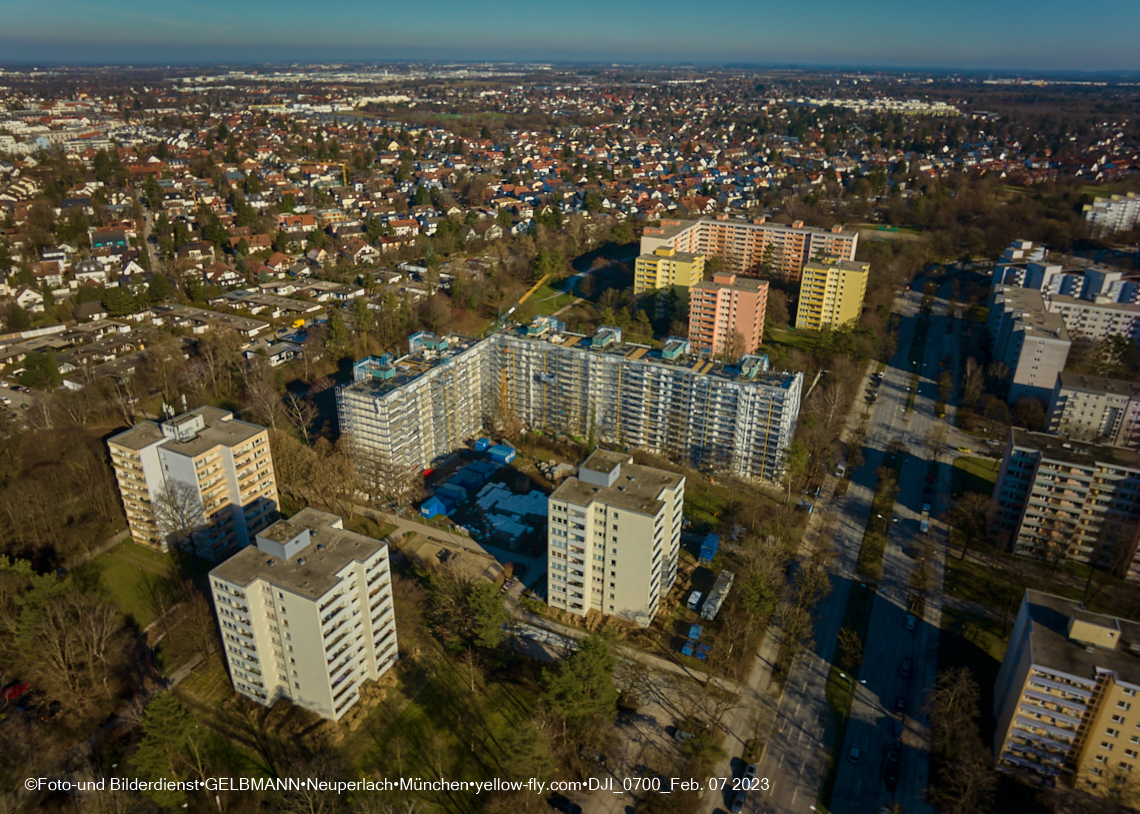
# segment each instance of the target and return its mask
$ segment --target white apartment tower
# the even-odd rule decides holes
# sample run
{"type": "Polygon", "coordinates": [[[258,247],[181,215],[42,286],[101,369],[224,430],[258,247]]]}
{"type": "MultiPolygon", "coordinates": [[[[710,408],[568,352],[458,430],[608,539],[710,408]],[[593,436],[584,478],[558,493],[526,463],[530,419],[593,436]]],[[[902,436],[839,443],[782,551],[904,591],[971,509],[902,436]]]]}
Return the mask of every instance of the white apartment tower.
{"type": "Polygon", "coordinates": [[[548,600],[550,606],[583,616],[592,609],[648,627],[656,614],[661,598],[671,589],[677,574],[685,480],[682,475],[632,463],[634,459],[626,454],[597,450],[581,466],[577,478],[568,478],[552,494],[548,503],[548,600]]]}
{"type": "Polygon", "coordinates": [[[248,545],[250,535],[272,521],[278,497],[266,428],[232,418],[232,413],[209,405],[159,422],[145,421],[109,439],[108,444],[132,538],[138,543],[166,552],[173,541],[208,559],[217,560],[236,548],[248,545]]]}
{"type": "Polygon", "coordinates": [[[375,680],[393,665],[398,653],[387,543],[343,529],[341,517],[307,507],[286,521],[278,521],[256,536],[256,547],[245,548],[210,572],[211,587],[233,686],[237,692],[268,707],[281,697],[328,719],[339,720],[358,699],[362,681],[375,680]]]}

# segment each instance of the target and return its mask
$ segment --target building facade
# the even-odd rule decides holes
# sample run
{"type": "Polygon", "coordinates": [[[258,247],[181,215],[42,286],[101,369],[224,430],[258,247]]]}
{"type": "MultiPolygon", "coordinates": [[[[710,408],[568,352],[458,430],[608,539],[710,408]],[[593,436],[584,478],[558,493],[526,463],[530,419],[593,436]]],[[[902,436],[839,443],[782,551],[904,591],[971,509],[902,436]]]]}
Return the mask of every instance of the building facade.
{"type": "Polygon", "coordinates": [[[796,328],[819,330],[826,325],[836,327],[858,320],[861,316],[871,264],[865,262],[826,258],[821,260],[808,261],[803,267],[795,325],[796,328]]]}
{"type": "Polygon", "coordinates": [[[993,494],[997,509],[994,521],[995,530],[1009,535],[1011,550],[1016,554],[1042,559],[1089,563],[1110,569],[1129,581],[1140,581],[1140,564],[1137,560],[1136,530],[1140,515],[1140,454],[1121,447],[1070,442],[1060,437],[1013,428],[1006,446],[993,494]]]}
{"type": "Polygon", "coordinates": [[[670,247],[682,252],[722,259],[722,270],[745,276],[761,277],[787,282],[799,282],[805,261],[827,257],[854,260],[858,241],[858,232],[846,231],[839,224],[828,230],[804,226],[801,220],[789,225],[770,223],[763,218],[752,220],[736,220],[721,216],[691,221],[662,219],[660,226],[644,228],[640,247],[642,255],[652,254],[660,247],[670,247]]]}
{"type": "Polygon", "coordinates": [[[803,384],[803,373],[769,372],[766,357],[747,355],[733,364],[720,364],[692,354],[688,340],[671,337],[662,350],[622,343],[620,328],[604,326],[592,337],[569,333],[553,318],[538,318],[530,327],[500,332],[481,340],[431,337],[432,351],[420,345],[403,358],[364,359],[355,366],[354,383],[337,388],[341,432],[351,433],[367,480],[369,472],[383,473],[375,483],[402,481],[416,477],[438,457],[449,454],[486,427],[513,425],[639,448],[697,467],[720,470],[747,479],[778,480],[783,451],[792,441],[803,384]]]}
{"type": "Polygon", "coordinates": [[[993,707],[996,720],[994,750],[998,770],[1041,785],[1068,785],[1093,794],[1103,794],[1118,778],[1133,778],[1140,765],[1140,625],[1125,619],[1089,612],[1080,602],[1032,590],[1026,590],[993,691],[993,707]]]}
{"type": "Polygon", "coordinates": [[[1073,439],[1126,447],[1140,453],[1140,383],[1062,372],[1058,377],[1048,405],[1046,426],[1050,432],[1073,439]]]}
{"type": "Polygon", "coordinates": [[[385,673],[399,657],[387,543],[344,530],[341,517],[306,507],[287,521],[281,520],[256,535],[256,545],[242,550],[210,572],[211,588],[232,682],[237,693],[268,707],[282,697],[327,719],[338,720],[358,701],[361,684],[385,673]]]}
{"type": "Polygon", "coordinates": [[[763,339],[764,324],[769,283],[763,280],[741,277],[729,272],[716,272],[710,281],[702,281],[691,287],[689,303],[689,341],[692,348],[699,353],[716,356],[728,355],[735,358],[756,352],[763,339]]]}
{"type": "Polygon", "coordinates": [[[703,279],[706,259],[702,256],[679,251],[672,247],[663,246],[648,254],[643,254],[635,259],[634,293],[638,295],[657,290],[682,289],[682,294],[703,279]]]}
{"type": "Polygon", "coordinates": [[[1109,197],[1097,197],[1092,204],[1083,206],[1084,216],[1092,231],[1097,234],[1109,234],[1134,228],[1140,223],[1140,195],[1134,192],[1130,192],[1125,195],[1114,194],[1109,197]]]}
{"type": "Polygon", "coordinates": [[[279,500],[266,428],[235,419],[231,412],[207,406],[159,422],[145,421],[109,439],[108,444],[132,538],[139,543],[164,552],[172,546],[180,546],[212,561],[248,544],[253,532],[271,523],[279,500]]]}
{"type": "Polygon", "coordinates": [[[548,601],[551,606],[582,616],[593,610],[647,627],[653,620],[662,597],[672,588],[677,574],[685,482],[683,475],[636,464],[628,454],[597,450],[580,466],[578,477],[567,478],[550,497],[548,504],[548,601]]]}
{"type": "Polygon", "coordinates": [[[1112,302],[1095,302],[1062,295],[1054,295],[1045,299],[1045,306],[1048,311],[1061,317],[1071,336],[1079,336],[1095,341],[1115,336],[1123,337],[1134,344],[1140,344],[1140,305],[1112,302]]]}
{"type": "Polygon", "coordinates": [[[1040,292],[1034,289],[999,286],[993,291],[987,325],[987,330],[992,343],[993,358],[1006,364],[1010,370],[1011,382],[1008,399],[1012,403],[1026,396],[1046,401],[1059,373],[1063,370],[1071,347],[1069,333],[1061,316],[1047,312],[1040,292]]]}

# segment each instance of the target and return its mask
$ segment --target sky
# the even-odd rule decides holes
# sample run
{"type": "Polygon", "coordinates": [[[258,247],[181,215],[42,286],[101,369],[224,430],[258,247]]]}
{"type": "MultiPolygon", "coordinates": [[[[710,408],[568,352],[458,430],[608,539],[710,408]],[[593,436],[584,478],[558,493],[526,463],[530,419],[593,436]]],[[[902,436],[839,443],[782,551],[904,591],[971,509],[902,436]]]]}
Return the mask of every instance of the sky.
{"type": "Polygon", "coordinates": [[[0,0],[0,64],[155,64],[338,61],[463,60],[646,63],[740,63],[1021,71],[1093,71],[1140,70],[1140,16],[1133,0],[1102,0],[1093,6],[1055,0],[963,0],[933,3],[928,0],[800,0],[718,0],[641,3],[600,0],[477,3],[458,0],[350,2],[346,0],[49,0],[0,0]]]}

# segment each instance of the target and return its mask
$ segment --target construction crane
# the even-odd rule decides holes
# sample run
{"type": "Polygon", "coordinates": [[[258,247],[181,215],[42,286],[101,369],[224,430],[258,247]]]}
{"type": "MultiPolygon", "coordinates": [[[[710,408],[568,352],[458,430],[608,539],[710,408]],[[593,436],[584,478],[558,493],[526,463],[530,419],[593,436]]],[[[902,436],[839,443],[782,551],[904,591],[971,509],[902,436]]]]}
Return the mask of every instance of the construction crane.
{"type": "Polygon", "coordinates": [[[520,297],[518,301],[509,309],[505,313],[501,313],[495,328],[496,331],[500,330],[512,313],[537,291],[541,287],[550,279],[551,275],[547,274],[542,277],[536,284],[520,297]]]}
{"type": "Polygon", "coordinates": [[[347,187],[347,162],[331,161],[301,161],[298,166],[315,166],[324,168],[329,166],[336,165],[340,166],[342,170],[342,180],[343,186],[347,187]]]}

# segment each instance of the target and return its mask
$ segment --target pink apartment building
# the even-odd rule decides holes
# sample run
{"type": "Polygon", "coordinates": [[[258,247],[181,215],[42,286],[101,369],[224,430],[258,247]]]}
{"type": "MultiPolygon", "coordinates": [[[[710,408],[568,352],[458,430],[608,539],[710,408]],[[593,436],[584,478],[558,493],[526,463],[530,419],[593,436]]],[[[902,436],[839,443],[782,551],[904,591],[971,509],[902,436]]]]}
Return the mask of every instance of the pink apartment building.
{"type": "Polygon", "coordinates": [[[751,277],[741,277],[729,272],[718,272],[708,281],[703,281],[690,288],[689,340],[694,352],[716,355],[738,356],[755,352],[762,340],[769,282],[751,277]]]}

